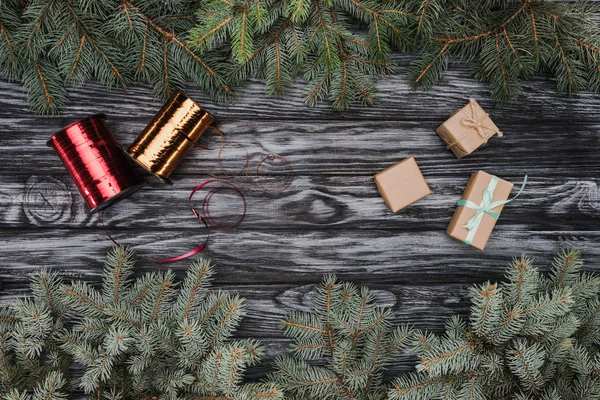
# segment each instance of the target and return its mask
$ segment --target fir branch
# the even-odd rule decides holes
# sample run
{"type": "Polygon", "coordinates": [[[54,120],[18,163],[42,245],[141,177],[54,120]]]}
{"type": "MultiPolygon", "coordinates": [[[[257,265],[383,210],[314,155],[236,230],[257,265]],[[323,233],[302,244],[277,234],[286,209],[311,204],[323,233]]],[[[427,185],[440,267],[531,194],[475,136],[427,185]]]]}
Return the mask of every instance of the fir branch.
{"type": "Polygon", "coordinates": [[[234,320],[234,315],[240,311],[240,307],[239,304],[235,304],[238,302],[233,302],[228,305],[228,309],[226,314],[221,320],[211,343],[211,348],[214,348],[217,344],[222,338],[225,332],[230,321],[234,320]]]}
{"type": "Polygon", "coordinates": [[[525,0],[517,10],[499,25],[484,32],[478,33],[478,34],[452,38],[436,37],[435,40],[442,41],[451,44],[459,42],[468,41],[472,41],[486,37],[490,35],[494,35],[504,31],[508,25],[516,19],[530,4],[532,0],[525,0]]]}
{"type": "Polygon", "coordinates": [[[473,349],[473,345],[470,343],[466,343],[449,352],[439,354],[434,358],[426,359],[428,358],[422,358],[420,364],[425,370],[430,371],[431,367],[459,354],[462,352],[469,351],[473,349]]]}
{"type": "Polygon", "coordinates": [[[570,303],[572,299],[568,295],[563,295],[558,298],[550,302],[542,302],[536,305],[529,308],[522,309],[523,314],[542,311],[546,309],[551,310],[549,309],[554,309],[558,306],[564,306],[570,303]]]}
{"type": "Polygon", "coordinates": [[[393,393],[390,398],[399,400],[404,398],[403,396],[407,393],[420,390],[429,386],[436,385],[440,383],[447,382],[451,380],[447,378],[438,378],[438,379],[422,381],[409,386],[405,386],[399,383],[396,383],[392,392],[393,393]]]}
{"type": "Polygon", "coordinates": [[[204,323],[205,322],[209,319],[216,313],[218,309],[222,307],[223,303],[220,300],[215,303],[215,305],[200,319],[200,323],[204,323]]]}
{"type": "Polygon", "coordinates": [[[499,36],[500,35],[496,34],[495,41],[495,45],[498,61],[498,66],[501,73],[502,79],[505,95],[509,96],[509,86],[507,78],[507,74],[504,67],[499,47],[499,36]]]}
{"type": "Polygon", "coordinates": [[[181,296],[179,301],[177,302],[185,304],[182,317],[186,321],[189,317],[193,306],[205,296],[206,288],[208,284],[208,280],[213,273],[209,263],[204,262],[194,263],[191,270],[194,271],[193,280],[184,282],[189,289],[181,292],[181,296]]]}
{"type": "Polygon", "coordinates": [[[580,259],[581,254],[578,250],[563,251],[559,256],[554,258],[552,272],[554,287],[559,287],[565,284],[572,284],[579,275],[582,263],[580,259]]]}
{"type": "Polygon", "coordinates": [[[164,76],[164,96],[168,96],[171,91],[170,88],[169,84],[170,80],[169,73],[169,67],[167,47],[168,43],[168,40],[165,36],[162,41],[163,66],[164,76]]]}
{"type": "Polygon", "coordinates": [[[353,348],[356,346],[361,327],[361,319],[363,318],[363,314],[365,310],[365,307],[367,299],[364,296],[361,300],[356,321],[356,326],[352,335],[353,337],[351,348],[353,348]]]}
{"type": "Polygon", "coordinates": [[[151,321],[155,321],[158,314],[159,308],[164,299],[165,295],[165,291],[171,286],[172,282],[168,281],[167,279],[163,280],[157,300],[155,302],[152,314],[151,321]]]}
{"type": "Polygon", "coordinates": [[[47,302],[49,310],[53,315],[57,315],[59,312],[53,292],[58,289],[57,284],[58,279],[54,273],[42,270],[32,276],[31,289],[35,297],[42,298],[47,302]]]}
{"type": "Polygon", "coordinates": [[[530,11],[532,29],[534,44],[535,42],[535,55],[538,56],[539,54],[539,41],[535,17],[535,13],[530,11]]]}
{"type": "MultiPolygon", "coordinates": [[[[147,44],[148,40],[148,24],[146,23],[143,25],[145,26],[144,30],[142,46],[141,59],[141,61],[138,68],[139,71],[144,71],[145,66],[146,62],[147,44]]],[[[128,11],[126,15],[129,15],[128,11]]]]}
{"type": "Polygon", "coordinates": [[[90,351],[80,344],[78,340],[66,333],[63,338],[69,344],[76,348],[75,352],[89,360],[85,365],[89,365],[96,362],[96,357],[90,351]]]}
{"type": "Polygon", "coordinates": [[[380,348],[382,344],[383,333],[378,331],[377,336],[375,343],[375,348],[372,355],[371,366],[369,370],[367,383],[365,389],[365,390],[368,393],[370,390],[373,382],[374,374],[376,371],[376,367],[380,354],[380,348]]]}
{"type": "Polygon", "coordinates": [[[353,399],[383,398],[386,392],[385,385],[381,376],[384,369],[392,363],[397,351],[407,343],[413,332],[407,326],[395,327],[389,326],[390,310],[378,308],[373,297],[366,288],[359,289],[348,283],[338,283],[334,276],[326,276],[317,289],[314,312],[291,312],[282,324],[286,336],[294,340],[292,357],[281,357],[276,360],[276,370],[268,378],[276,384],[281,386],[290,398],[304,398],[315,399],[326,398],[334,400],[353,399]],[[310,364],[308,360],[321,360],[324,355],[326,363],[324,367],[310,364]]]}
{"type": "Polygon", "coordinates": [[[437,53],[437,54],[418,74],[414,81],[418,84],[422,81],[422,80],[430,70],[437,62],[440,58],[447,50],[450,44],[449,42],[446,42],[437,53]]]}
{"type": "Polygon", "coordinates": [[[67,86],[93,78],[110,88],[116,84],[124,89],[133,81],[150,82],[158,98],[164,99],[172,90],[181,89],[191,79],[214,100],[229,101],[240,82],[253,78],[264,79],[269,94],[280,95],[301,76],[307,83],[305,103],[313,105],[327,98],[337,110],[344,110],[356,103],[374,104],[376,88],[371,77],[393,73],[394,64],[389,58],[395,47],[402,52],[416,52],[417,56],[410,65],[408,75],[414,86],[430,89],[441,79],[453,59],[472,65],[473,77],[490,85],[492,97],[502,105],[523,94],[522,82],[537,73],[553,72],[558,93],[576,94],[583,90],[596,91],[600,88],[600,29],[594,21],[596,9],[585,4],[525,0],[506,2],[462,0],[411,0],[389,3],[366,0],[302,0],[276,1],[246,0],[238,3],[230,1],[177,2],[168,6],[145,0],[125,0],[94,3],[94,7],[81,0],[42,0],[35,2],[5,0],[0,5],[0,61],[3,76],[24,82],[33,111],[43,113],[58,113],[65,108],[67,86]]]}
{"type": "Polygon", "coordinates": [[[513,267],[518,270],[519,273],[517,281],[515,282],[515,286],[514,293],[515,291],[514,301],[513,305],[517,305],[521,299],[521,294],[523,290],[524,278],[524,273],[530,269],[530,267],[526,266],[526,262],[522,259],[518,264],[513,267]]]}
{"type": "MultiPolygon", "coordinates": [[[[182,49],[196,62],[213,78],[223,81],[225,80],[219,77],[216,71],[212,68],[200,57],[195,53],[181,40],[177,36],[163,28],[160,25],[134,5],[130,0],[123,0],[123,7],[125,10],[129,9],[139,15],[149,27],[151,27],[162,36],[164,41],[170,41],[174,43],[182,49]]],[[[232,94],[231,88],[223,82],[220,86],[227,94],[232,94]]]]}
{"type": "Polygon", "coordinates": [[[524,256],[513,260],[506,273],[508,281],[493,285],[486,283],[473,287],[470,324],[463,323],[458,317],[448,321],[445,334],[437,335],[415,334],[413,349],[421,359],[417,366],[417,372],[399,376],[388,394],[391,400],[404,400],[440,398],[481,399],[491,398],[512,399],[554,399],[569,398],[574,395],[590,399],[600,395],[600,386],[595,378],[587,379],[594,374],[594,357],[598,358],[598,348],[593,342],[598,336],[593,332],[600,324],[598,319],[590,325],[584,323],[586,316],[594,319],[600,296],[600,289],[593,275],[582,273],[579,251],[563,251],[555,259],[548,280],[533,267],[531,259],[524,256]]]}
{"type": "Polygon", "coordinates": [[[585,42],[580,40],[576,40],[576,44],[585,48],[595,53],[596,53],[600,52],[600,48],[597,47],[591,44],[585,43],[585,42]]]}
{"type": "Polygon", "coordinates": [[[212,293],[208,288],[212,269],[209,262],[203,261],[192,264],[181,287],[176,290],[172,272],[151,273],[129,280],[133,275],[134,259],[132,253],[121,248],[115,248],[109,254],[103,270],[102,293],[91,285],[75,281],[66,286],[57,274],[45,271],[34,274],[31,283],[33,298],[18,301],[8,309],[0,309],[0,397],[23,393],[32,394],[32,399],[63,400],[71,397],[63,391],[79,388],[94,398],[127,399],[219,397],[238,400],[282,399],[282,392],[271,383],[244,383],[243,376],[246,368],[259,362],[264,352],[260,344],[253,340],[229,340],[242,316],[242,299],[223,292],[212,293]],[[206,376],[214,377],[211,393],[199,392],[206,376]],[[71,376],[70,370],[83,369],[83,376],[71,376]]]}
{"type": "Polygon", "coordinates": [[[233,16],[230,16],[222,22],[217,25],[206,33],[198,37],[193,37],[195,38],[191,39],[190,43],[195,46],[200,46],[206,42],[206,40],[216,33],[230,22],[233,20],[233,16]]]}
{"type": "Polygon", "coordinates": [[[26,47],[29,47],[31,44],[31,39],[36,35],[42,24],[46,19],[49,15],[50,11],[56,2],[56,0],[50,0],[42,10],[33,22],[33,30],[29,34],[29,39],[26,43],[26,47]]]}
{"type": "Polygon", "coordinates": [[[424,18],[427,12],[429,5],[429,1],[431,0],[424,0],[422,7],[421,5],[421,10],[417,27],[417,31],[420,31],[423,24],[424,18]]]}
{"type": "Polygon", "coordinates": [[[123,251],[118,255],[117,266],[115,269],[114,276],[115,283],[114,288],[113,301],[116,305],[119,302],[120,298],[121,283],[124,279],[122,273],[124,264],[126,260],[125,255],[126,253],[123,251]]]}
{"type": "Polygon", "coordinates": [[[292,327],[304,329],[321,333],[327,333],[328,331],[324,329],[321,329],[310,326],[292,322],[288,320],[289,321],[285,321],[285,326],[288,327],[292,327]]]}
{"type": "MultiPolygon", "coordinates": [[[[74,299],[77,304],[89,306],[94,308],[104,313],[105,308],[97,302],[90,298],[84,294],[80,293],[74,285],[70,285],[64,293],[74,299]]],[[[78,285],[78,287],[86,287],[83,285],[78,285]]]]}

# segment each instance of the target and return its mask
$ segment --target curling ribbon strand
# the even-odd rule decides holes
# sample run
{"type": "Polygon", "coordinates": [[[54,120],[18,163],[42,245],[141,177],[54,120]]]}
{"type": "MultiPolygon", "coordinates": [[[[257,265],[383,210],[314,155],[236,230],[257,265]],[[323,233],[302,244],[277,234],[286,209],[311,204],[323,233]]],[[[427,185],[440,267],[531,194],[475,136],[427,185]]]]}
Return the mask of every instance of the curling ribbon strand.
{"type": "MultiPolygon", "coordinates": [[[[208,184],[214,181],[206,181],[193,189],[188,198],[188,204],[193,215],[201,221],[207,229],[207,233],[205,241],[201,244],[192,250],[186,253],[180,255],[162,259],[156,259],[150,258],[150,260],[159,263],[166,263],[173,262],[185,259],[190,257],[202,251],[206,246],[208,242],[210,234],[210,229],[207,222],[204,217],[193,208],[191,202],[194,195],[200,189],[208,184]]],[[[110,234],[107,228],[104,226],[104,230],[107,236],[115,245],[120,246],[120,245],[110,234]]],[[[102,217],[102,224],[104,225],[103,216],[102,217]]]]}
{"type": "MultiPolygon", "coordinates": [[[[205,241],[201,244],[187,253],[163,259],[156,259],[150,258],[150,260],[159,263],[170,263],[188,258],[204,250],[209,240],[210,234],[210,229],[208,219],[210,219],[212,226],[218,229],[220,226],[224,229],[232,229],[238,226],[242,221],[246,212],[246,201],[241,191],[234,186],[234,185],[216,180],[208,180],[195,187],[190,193],[188,200],[188,205],[193,215],[201,221],[207,229],[207,233],[205,241]],[[197,211],[192,205],[192,199],[197,192],[208,185],[217,182],[225,185],[236,191],[242,199],[244,206],[242,216],[235,223],[228,225],[220,225],[210,214],[208,208],[208,204],[211,196],[219,189],[213,189],[203,201],[202,207],[204,215],[197,211]]],[[[119,244],[110,234],[104,225],[103,216],[102,217],[102,223],[107,236],[115,245],[119,246],[119,244]]]]}
{"type": "Polygon", "coordinates": [[[203,215],[211,226],[216,229],[226,230],[231,229],[235,229],[243,220],[246,214],[247,204],[244,196],[241,190],[232,184],[226,182],[218,181],[213,180],[208,183],[218,182],[225,186],[223,186],[211,189],[204,199],[202,203],[202,207],[203,215]],[[243,209],[241,215],[238,220],[228,224],[221,223],[212,216],[210,212],[210,201],[213,195],[218,192],[222,190],[228,190],[226,189],[233,190],[242,199],[243,205],[243,209]]]}
{"type": "MultiPolygon", "coordinates": [[[[201,216],[196,213],[193,214],[203,223],[207,230],[207,233],[205,241],[194,249],[186,253],[176,256],[168,258],[163,259],[159,259],[149,258],[148,259],[154,262],[161,263],[167,263],[182,260],[190,257],[200,252],[205,248],[207,244],[209,239],[210,231],[209,227],[205,219],[201,216]]],[[[110,240],[117,246],[121,246],[112,236],[102,221],[105,233],[110,240]]],[[[103,214],[102,217],[103,220],[103,214]]]]}
{"type": "Polygon", "coordinates": [[[511,202],[517,198],[523,191],[527,182],[527,174],[525,176],[521,187],[515,196],[511,199],[492,202],[495,188],[499,179],[497,176],[492,175],[492,178],[487,188],[483,192],[483,196],[481,204],[477,204],[471,201],[464,199],[462,199],[457,202],[457,206],[460,206],[475,210],[476,214],[468,220],[464,226],[469,232],[464,242],[465,244],[470,245],[476,234],[484,215],[487,214],[497,220],[500,215],[498,212],[493,210],[493,209],[511,202]]]}

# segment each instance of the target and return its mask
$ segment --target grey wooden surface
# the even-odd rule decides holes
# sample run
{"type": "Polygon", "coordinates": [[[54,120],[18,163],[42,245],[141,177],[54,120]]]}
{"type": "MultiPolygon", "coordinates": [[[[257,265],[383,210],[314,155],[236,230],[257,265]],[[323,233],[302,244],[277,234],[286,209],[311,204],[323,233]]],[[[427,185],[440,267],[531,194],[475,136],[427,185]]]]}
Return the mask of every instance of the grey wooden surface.
{"type": "MultiPolygon", "coordinates": [[[[355,108],[344,113],[332,112],[327,104],[307,109],[302,103],[302,87],[296,86],[283,98],[267,97],[261,83],[250,83],[241,99],[228,108],[213,104],[192,87],[186,92],[211,111],[229,140],[241,143],[250,151],[274,152],[286,157],[295,170],[295,180],[283,194],[266,193],[250,185],[240,184],[248,200],[248,213],[242,225],[234,231],[216,231],[203,255],[212,258],[218,268],[214,286],[239,293],[247,299],[248,315],[238,335],[264,339],[269,358],[287,348],[277,323],[291,309],[309,310],[314,285],[328,272],[376,290],[383,303],[394,308],[397,320],[439,332],[449,315],[468,312],[467,286],[489,279],[498,281],[511,257],[526,253],[537,258],[539,266],[546,268],[554,252],[566,246],[581,247],[589,270],[599,270],[600,212],[600,99],[588,93],[576,98],[557,97],[551,81],[537,78],[526,85],[528,96],[511,109],[500,109],[491,104],[486,88],[470,79],[466,71],[456,67],[433,92],[411,92],[400,67],[400,75],[379,79],[380,101],[374,108],[355,108]],[[530,181],[523,195],[505,209],[484,253],[446,237],[445,230],[470,174],[479,168],[519,184],[527,172],[530,181]],[[435,133],[435,128],[471,97],[478,99],[506,135],[462,160],[455,159],[435,133]],[[394,215],[387,209],[372,180],[373,174],[408,156],[415,156],[433,192],[429,197],[394,215]]],[[[0,82],[0,306],[27,292],[28,273],[39,267],[51,267],[73,278],[99,281],[104,255],[111,245],[101,227],[99,216],[89,214],[67,173],[45,140],[66,124],[93,113],[104,112],[117,141],[127,147],[159,108],[147,87],[133,87],[125,94],[119,91],[107,92],[95,83],[70,91],[70,109],[61,116],[42,117],[31,114],[22,88],[16,83],[0,82]]],[[[175,173],[172,186],[157,183],[147,176],[148,186],[107,211],[104,219],[115,237],[147,256],[160,256],[190,249],[203,233],[187,208],[187,196],[193,187],[208,178],[202,171],[215,171],[216,151],[193,151],[175,173]]],[[[234,169],[242,153],[233,148],[224,154],[224,166],[234,169]]],[[[235,205],[236,200],[222,195],[215,207],[226,213],[227,205],[235,205]]],[[[182,275],[188,263],[183,261],[168,265],[182,275]]],[[[403,357],[395,369],[408,369],[413,360],[403,357]]],[[[140,270],[149,270],[166,266],[144,261],[140,270]]],[[[204,143],[216,143],[215,135],[206,135],[204,143]]]]}

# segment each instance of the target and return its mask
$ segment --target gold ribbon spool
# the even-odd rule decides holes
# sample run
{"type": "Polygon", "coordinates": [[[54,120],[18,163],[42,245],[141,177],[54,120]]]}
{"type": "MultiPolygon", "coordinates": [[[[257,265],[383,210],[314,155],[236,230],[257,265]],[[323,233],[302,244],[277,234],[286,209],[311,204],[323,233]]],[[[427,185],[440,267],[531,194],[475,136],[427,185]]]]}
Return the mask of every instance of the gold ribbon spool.
{"type": "Polygon", "coordinates": [[[214,122],[214,118],[186,95],[180,92],[176,92],[161,109],[129,148],[127,152],[129,156],[145,169],[161,180],[171,183],[168,178],[189,151],[204,132],[214,122]]]}

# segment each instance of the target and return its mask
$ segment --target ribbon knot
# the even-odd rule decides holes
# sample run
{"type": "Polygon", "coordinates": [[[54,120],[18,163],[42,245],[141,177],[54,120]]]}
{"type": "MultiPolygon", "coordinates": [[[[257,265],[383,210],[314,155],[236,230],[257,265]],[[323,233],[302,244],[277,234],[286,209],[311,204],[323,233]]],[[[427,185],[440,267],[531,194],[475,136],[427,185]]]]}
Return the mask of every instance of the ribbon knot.
{"type": "Polygon", "coordinates": [[[483,140],[483,144],[486,144],[489,139],[496,134],[500,137],[503,136],[502,132],[496,130],[492,127],[485,124],[486,120],[489,118],[489,114],[485,113],[481,118],[477,119],[476,102],[474,99],[470,99],[469,106],[470,104],[470,113],[465,110],[465,108],[461,109],[462,113],[466,116],[461,121],[461,123],[469,128],[455,141],[448,143],[447,148],[452,150],[455,147],[470,133],[472,129],[476,130],[478,134],[483,140]],[[486,133],[487,130],[492,133],[486,133]]]}
{"type": "MultiPolygon", "coordinates": [[[[478,205],[474,203],[470,204],[463,205],[476,211],[475,215],[467,221],[467,223],[464,227],[471,231],[479,226],[484,214],[489,214],[493,219],[498,219],[500,214],[496,211],[492,210],[495,208],[505,203],[501,201],[496,202],[492,202],[493,196],[493,192],[488,188],[486,188],[483,193],[483,197],[482,202],[478,205]]],[[[464,200],[465,203],[471,203],[470,201],[464,200]]]]}
{"type": "Polygon", "coordinates": [[[495,188],[499,179],[497,176],[492,175],[492,178],[488,186],[484,189],[481,203],[477,204],[469,200],[462,199],[457,202],[457,206],[461,206],[467,208],[475,210],[476,214],[468,220],[464,226],[469,232],[464,242],[466,244],[470,245],[479,227],[484,215],[487,214],[496,220],[500,217],[500,213],[493,210],[496,208],[514,200],[521,194],[525,187],[527,182],[527,175],[525,175],[521,188],[513,198],[505,200],[501,200],[493,202],[493,196],[495,188]]]}
{"type": "Polygon", "coordinates": [[[469,116],[467,115],[461,122],[465,125],[471,128],[476,130],[481,138],[482,138],[486,144],[489,138],[487,134],[486,134],[484,130],[485,126],[483,123],[483,119],[487,118],[488,114],[484,114],[486,115],[480,120],[478,120],[473,116],[469,116]]]}

